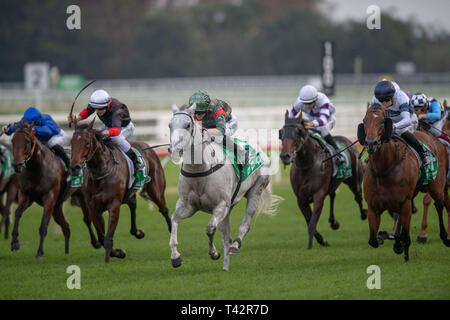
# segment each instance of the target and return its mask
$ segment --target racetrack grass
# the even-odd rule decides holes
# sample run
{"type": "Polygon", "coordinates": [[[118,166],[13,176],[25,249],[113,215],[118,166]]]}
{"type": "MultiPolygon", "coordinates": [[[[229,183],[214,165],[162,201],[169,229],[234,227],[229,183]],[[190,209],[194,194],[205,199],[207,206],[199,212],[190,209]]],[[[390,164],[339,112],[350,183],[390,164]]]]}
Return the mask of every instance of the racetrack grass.
{"type": "MultiPolygon", "coordinates": [[[[156,207],[150,212],[146,201],[138,199],[137,225],[147,233],[143,239],[138,240],[129,234],[130,218],[128,207],[123,206],[119,223],[114,239],[114,246],[126,250],[127,256],[122,260],[112,258],[108,264],[104,264],[104,249],[92,249],[80,209],[65,204],[65,215],[71,227],[70,254],[64,255],[64,237],[56,232],[55,223],[51,221],[44,247],[44,257],[40,260],[34,260],[39,240],[38,230],[43,210],[35,205],[26,211],[22,217],[19,233],[21,248],[18,252],[10,252],[10,240],[0,239],[0,299],[450,299],[450,249],[444,246],[438,235],[438,221],[435,209],[430,207],[428,232],[429,238],[427,244],[416,244],[415,239],[420,229],[423,196],[419,195],[415,202],[420,211],[412,217],[410,261],[405,263],[402,255],[396,255],[392,249],[393,241],[386,240],[384,245],[375,250],[368,245],[368,222],[360,220],[358,206],[346,185],[341,186],[335,202],[335,215],[341,226],[336,232],[330,229],[328,222],[328,198],[317,228],[331,246],[321,248],[314,239],[313,250],[307,250],[307,226],[299,210],[288,179],[289,168],[282,169],[282,179],[273,185],[273,192],[285,198],[276,217],[261,215],[253,219],[251,229],[244,239],[240,254],[231,257],[230,272],[222,271],[222,257],[216,262],[208,257],[208,242],[205,229],[211,215],[200,212],[188,219],[181,221],[178,232],[179,250],[185,262],[180,268],[172,268],[170,260],[169,235],[166,224],[156,207]],[[66,285],[67,278],[66,267],[77,264],[81,269],[81,290],[69,290],[66,285]],[[381,270],[381,290],[369,290],[366,286],[369,265],[378,265],[381,270]]],[[[177,198],[176,188],[179,166],[169,163],[165,169],[168,182],[166,198],[172,214],[177,198]]],[[[232,238],[236,237],[245,206],[245,200],[234,208],[231,217],[232,238]]],[[[382,217],[381,230],[391,230],[393,222],[386,212],[382,217]]],[[[221,235],[217,230],[215,241],[216,246],[223,255],[221,235]]]]}

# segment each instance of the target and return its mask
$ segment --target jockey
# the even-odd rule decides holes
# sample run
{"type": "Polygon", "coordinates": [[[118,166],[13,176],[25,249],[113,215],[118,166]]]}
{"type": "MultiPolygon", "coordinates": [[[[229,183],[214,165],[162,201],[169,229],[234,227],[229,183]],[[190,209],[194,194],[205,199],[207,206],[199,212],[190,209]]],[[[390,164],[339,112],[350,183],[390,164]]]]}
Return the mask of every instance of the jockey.
{"type": "MultiPolygon", "coordinates": [[[[334,148],[337,155],[340,151],[340,150],[330,132],[335,124],[335,108],[329,99],[324,93],[320,92],[312,85],[305,85],[300,90],[299,95],[288,115],[289,118],[294,118],[300,110],[304,113],[307,121],[305,124],[305,129],[313,129],[319,133],[325,140],[329,144],[334,148]]],[[[336,158],[338,164],[344,162],[341,154],[336,158]]]]}
{"type": "Polygon", "coordinates": [[[422,161],[422,167],[426,166],[430,161],[426,154],[425,150],[414,135],[412,133],[414,130],[412,123],[413,119],[417,119],[409,103],[409,98],[407,94],[399,88],[400,87],[386,80],[383,80],[378,82],[375,88],[371,105],[379,104],[386,108],[386,117],[391,119],[393,122],[393,132],[400,136],[417,151],[422,161]]]}
{"type": "Polygon", "coordinates": [[[234,134],[238,126],[237,118],[231,114],[231,107],[224,101],[217,99],[211,99],[205,91],[198,90],[189,98],[189,105],[196,104],[194,119],[201,122],[202,127],[206,128],[209,133],[213,135],[214,141],[221,144],[228,150],[235,154],[238,167],[241,170],[248,161],[248,151],[242,148],[238,145],[230,138],[232,134],[234,134]]]}
{"type": "MultiPolygon", "coordinates": [[[[22,118],[17,124],[19,124],[26,119],[30,124],[34,123],[33,129],[39,141],[50,148],[55,154],[61,158],[66,166],[67,170],[70,170],[70,161],[63,147],[67,140],[66,134],[49,114],[42,114],[38,109],[31,107],[24,112],[24,116],[22,118]]],[[[15,132],[13,124],[2,127],[2,131],[8,135],[10,135],[15,132]]]]}
{"type": "MultiPolygon", "coordinates": [[[[110,137],[113,142],[119,150],[123,152],[132,160],[134,167],[134,172],[135,176],[142,169],[142,165],[138,159],[130,144],[126,139],[132,135],[134,131],[134,126],[131,120],[127,106],[116,99],[111,97],[105,90],[97,90],[90,96],[90,101],[87,107],[79,113],[76,120],[83,120],[89,117],[92,113],[96,112],[97,115],[104,124],[101,130],[102,135],[106,137],[110,137]]],[[[75,121],[73,115],[68,115],[68,121],[71,122],[75,121]]]]}
{"type": "Polygon", "coordinates": [[[443,109],[440,103],[436,99],[431,97],[427,98],[425,94],[421,93],[417,93],[411,97],[410,103],[414,109],[420,111],[418,119],[423,121],[427,124],[424,128],[435,136],[435,137],[440,138],[450,143],[450,138],[442,130],[443,125],[447,119],[448,111],[443,109]]]}

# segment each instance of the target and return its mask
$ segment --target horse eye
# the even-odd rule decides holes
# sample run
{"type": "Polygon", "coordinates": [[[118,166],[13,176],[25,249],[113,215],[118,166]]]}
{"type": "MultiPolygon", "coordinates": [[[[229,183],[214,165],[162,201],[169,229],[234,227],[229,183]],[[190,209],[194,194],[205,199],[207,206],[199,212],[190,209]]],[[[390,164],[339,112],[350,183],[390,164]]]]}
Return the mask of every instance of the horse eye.
{"type": "Polygon", "coordinates": [[[187,128],[189,129],[191,124],[189,122],[186,127],[187,128]]]}

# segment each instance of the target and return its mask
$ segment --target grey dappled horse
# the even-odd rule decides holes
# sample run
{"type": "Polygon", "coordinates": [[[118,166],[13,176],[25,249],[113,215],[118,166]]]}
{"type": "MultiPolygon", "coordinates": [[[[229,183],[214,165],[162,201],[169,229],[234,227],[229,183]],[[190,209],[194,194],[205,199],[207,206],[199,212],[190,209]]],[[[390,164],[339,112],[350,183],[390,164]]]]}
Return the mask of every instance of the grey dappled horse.
{"type": "Polygon", "coordinates": [[[211,141],[211,136],[197,124],[193,117],[196,105],[180,109],[174,104],[173,109],[173,117],[170,122],[170,155],[172,160],[176,162],[183,160],[178,186],[179,196],[175,211],[172,216],[172,228],[170,241],[172,266],[179,267],[182,263],[182,258],[177,249],[178,244],[177,235],[179,221],[192,216],[199,210],[212,214],[212,218],[207,225],[206,232],[209,239],[209,248],[208,253],[213,260],[219,259],[220,255],[213,242],[215,232],[217,227],[221,230],[224,252],[223,270],[229,270],[229,254],[238,254],[242,240],[249,230],[251,220],[255,212],[273,214],[276,210],[281,198],[271,194],[270,187],[270,175],[266,174],[270,165],[268,157],[264,155],[264,164],[260,167],[241,184],[238,191],[233,198],[239,179],[220,145],[211,141]],[[229,218],[231,210],[244,196],[248,199],[244,217],[240,225],[238,237],[232,242],[230,234],[230,227],[229,218]],[[190,161],[192,157],[197,161],[190,161]]]}

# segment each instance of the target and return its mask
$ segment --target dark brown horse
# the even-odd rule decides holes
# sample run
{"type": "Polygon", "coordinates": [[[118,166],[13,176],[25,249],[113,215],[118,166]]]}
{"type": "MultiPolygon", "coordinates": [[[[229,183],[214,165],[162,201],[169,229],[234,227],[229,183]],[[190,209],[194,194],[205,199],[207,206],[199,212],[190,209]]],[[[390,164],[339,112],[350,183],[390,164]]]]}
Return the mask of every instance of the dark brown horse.
{"type": "MultiPolygon", "coordinates": [[[[322,148],[319,142],[315,139],[310,137],[308,131],[305,127],[301,114],[295,119],[288,119],[288,111],[286,111],[285,118],[285,124],[281,132],[282,146],[282,151],[280,155],[282,162],[286,165],[292,163],[290,174],[291,185],[297,198],[298,205],[307,222],[309,236],[308,249],[312,249],[312,237],[314,236],[320,245],[326,246],[330,245],[323,238],[316,229],[316,226],[320,217],[326,196],[330,195],[330,214],[329,221],[331,228],[335,230],[339,228],[339,224],[334,217],[334,201],[338,186],[343,182],[348,185],[351,190],[355,195],[355,199],[359,206],[361,219],[366,219],[366,211],[363,207],[362,202],[362,193],[361,186],[363,174],[363,166],[358,157],[358,150],[353,146],[348,149],[351,160],[352,176],[346,179],[333,177],[333,160],[322,162],[331,155],[322,148]],[[309,204],[313,201],[314,207],[312,212],[309,204]]],[[[344,148],[350,146],[351,142],[347,138],[340,136],[334,137],[344,148]]]]}
{"type": "Polygon", "coordinates": [[[19,250],[20,246],[18,238],[19,232],[19,225],[20,219],[23,213],[34,201],[43,207],[43,214],[39,230],[40,240],[36,258],[41,258],[43,254],[43,246],[50,218],[53,217],[56,223],[61,226],[65,239],[65,253],[69,253],[69,243],[70,231],[69,226],[64,217],[62,207],[67,184],[67,173],[61,160],[47,147],[42,144],[36,137],[33,130],[34,123],[29,124],[26,118],[20,125],[14,124],[15,133],[12,138],[13,152],[14,161],[13,165],[17,174],[19,187],[18,200],[18,207],[15,212],[15,218],[12,236],[11,251],[19,250]]]}
{"type": "Polygon", "coordinates": [[[368,108],[363,123],[365,137],[363,143],[369,154],[369,161],[364,174],[364,196],[368,206],[368,218],[370,233],[369,244],[376,249],[380,243],[377,237],[380,223],[381,213],[385,210],[398,213],[400,218],[400,223],[395,232],[395,242],[393,248],[395,253],[400,254],[404,252],[405,261],[409,261],[410,231],[410,221],[412,213],[412,201],[418,191],[429,192],[435,202],[435,206],[439,216],[440,236],[446,246],[450,246],[450,241],[443,226],[442,213],[445,204],[448,209],[449,201],[446,188],[446,173],[448,166],[448,159],[445,148],[442,144],[428,134],[423,132],[416,131],[414,135],[429,147],[437,157],[438,163],[437,179],[429,181],[427,185],[419,184],[419,164],[417,158],[411,149],[402,141],[390,138],[392,131],[392,120],[385,117],[385,108],[380,106],[373,106],[368,108]]]}
{"type": "MultiPolygon", "coordinates": [[[[95,119],[88,125],[78,125],[75,121],[75,131],[71,139],[72,151],[71,165],[73,174],[77,174],[86,164],[85,177],[87,178],[86,187],[81,189],[92,220],[97,231],[99,242],[105,247],[105,262],[109,262],[110,257],[124,258],[126,254],[122,249],[113,249],[113,236],[118,223],[121,203],[125,203],[130,207],[132,226],[130,232],[140,239],[144,236],[142,230],[137,230],[135,221],[136,213],[136,189],[128,193],[128,185],[129,171],[125,156],[109,141],[105,141],[100,132],[93,129],[95,119]],[[105,210],[109,212],[107,232],[105,236],[105,227],[102,214],[105,210]]],[[[148,174],[152,179],[149,183],[145,184],[141,196],[154,202],[159,208],[166,221],[170,233],[171,223],[164,196],[165,182],[164,172],[156,154],[146,143],[135,142],[130,144],[139,151],[147,163],[148,174]]]]}
{"type": "MultiPolygon", "coordinates": [[[[428,226],[427,220],[428,214],[428,209],[431,203],[432,199],[428,192],[423,199],[423,205],[424,209],[423,213],[421,226],[421,230],[417,238],[417,242],[421,243],[425,243],[427,241],[428,237],[426,230],[428,226]]],[[[442,129],[443,132],[450,136],[450,121],[447,119],[442,129]]],[[[450,211],[447,211],[448,219],[447,230],[447,234],[450,235],[450,211]]],[[[415,108],[415,111],[418,116],[421,113],[425,113],[428,111],[420,108],[415,108]]],[[[446,110],[447,107],[447,100],[443,100],[443,105],[446,110]]],[[[447,185],[450,183],[449,179],[447,179],[447,185]]]]}
{"type": "MultiPolygon", "coordinates": [[[[2,166],[0,162],[0,212],[2,216],[0,223],[0,232],[3,225],[5,226],[5,230],[4,237],[6,239],[8,238],[10,221],[11,208],[13,201],[17,202],[18,190],[18,185],[17,176],[15,173],[6,177],[6,173],[2,172],[2,166]],[[6,194],[6,201],[4,205],[3,202],[4,194],[6,194]]],[[[12,151],[9,146],[4,146],[10,151],[12,151]]]]}

